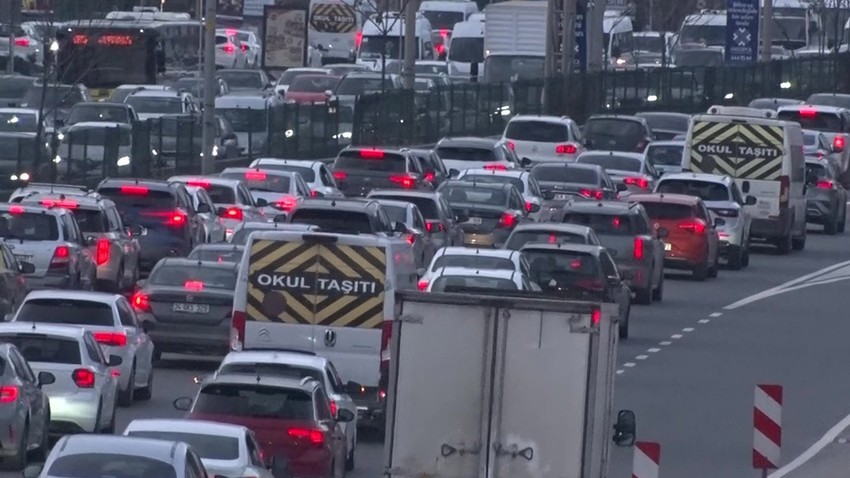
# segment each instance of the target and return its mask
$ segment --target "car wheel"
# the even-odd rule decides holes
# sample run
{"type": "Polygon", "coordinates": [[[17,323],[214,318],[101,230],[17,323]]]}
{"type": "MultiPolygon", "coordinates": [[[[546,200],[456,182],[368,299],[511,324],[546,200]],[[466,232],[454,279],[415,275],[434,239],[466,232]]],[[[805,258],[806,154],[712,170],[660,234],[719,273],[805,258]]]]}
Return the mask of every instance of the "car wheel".
{"type": "Polygon", "coordinates": [[[807,235],[805,231],[804,231],[801,237],[792,238],[792,246],[793,250],[797,251],[801,251],[805,249],[806,239],[807,241],[807,235]]]}
{"type": "Polygon", "coordinates": [[[125,275],[125,271],[123,263],[119,267],[118,273],[116,277],[116,281],[113,289],[115,293],[119,293],[125,289],[125,282],[126,280],[125,275]]]}
{"type": "Polygon", "coordinates": [[[715,278],[718,276],[719,270],[719,257],[716,257],[713,266],[709,267],[707,273],[708,277],[711,278],[715,278]]]}
{"type": "Polygon", "coordinates": [[[44,462],[49,452],[49,427],[50,413],[48,408],[45,414],[45,424],[42,433],[42,438],[39,447],[32,451],[29,458],[36,462],[44,462]]]}
{"type": "Polygon", "coordinates": [[[739,270],[743,267],[743,263],[744,249],[739,246],[730,246],[728,254],[728,268],[731,270],[739,270]]]}
{"type": "Polygon", "coordinates": [[[624,339],[628,338],[629,334],[630,311],[630,307],[628,307],[625,314],[625,318],[619,321],[619,325],[618,334],[620,339],[624,339]]]}
{"type": "Polygon", "coordinates": [[[117,407],[114,405],[109,423],[102,429],[101,433],[106,434],[114,434],[115,430],[116,418],[116,413],[117,407]]]}
{"type": "Polygon", "coordinates": [[[792,236],[790,232],[788,235],[779,239],[776,244],[778,253],[781,255],[785,255],[790,253],[792,249],[792,236]]]}
{"type": "Polygon", "coordinates": [[[694,280],[700,281],[704,281],[708,274],[708,268],[706,264],[700,264],[693,267],[692,272],[692,276],[694,280]]]}
{"type": "Polygon", "coordinates": [[[146,401],[151,399],[152,395],[153,388],[154,372],[153,366],[151,365],[149,374],[147,382],[145,387],[138,389],[135,393],[135,399],[142,401],[146,401]]]}
{"type": "Polygon", "coordinates": [[[635,303],[642,305],[647,305],[651,304],[652,300],[652,292],[651,287],[643,289],[637,289],[635,292],[635,303]]]}
{"type": "Polygon", "coordinates": [[[663,269],[660,275],[658,286],[653,290],[652,299],[659,302],[663,300],[664,276],[663,269]]]}
{"type": "Polygon", "coordinates": [[[345,469],[346,471],[350,471],[354,470],[355,466],[355,450],[352,448],[353,449],[349,450],[346,458],[345,465],[345,469]]]}
{"type": "Polygon", "coordinates": [[[128,384],[126,390],[119,390],[118,395],[118,405],[122,407],[128,407],[132,404],[134,396],[135,388],[134,384],[135,382],[135,363],[134,363],[128,380],[128,384]]]}
{"type": "Polygon", "coordinates": [[[5,457],[2,461],[2,466],[0,466],[4,471],[21,471],[27,466],[28,458],[26,449],[27,445],[26,437],[28,436],[29,430],[29,423],[25,422],[24,428],[19,438],[15,455],[5,457]]]}
{"type": "Polygon", "coordinates": [[[742,263],[743,267],[747,267],[749,266],[750,258],[750,246],[748,242],[747,244],[744,251],[742,255],[742,263]]]}
{"type": "Polygon", "coordinates": [[[832,235],[836,234],[838,227],[838,214],[836,213],[835,217],[831,218],[826,222],[824,223],[823,227],[824,233],[828,235],[832,235]]]}
{"type": "Polygon", "coordinates": [[[842,210],[840,215],[839,224],[838,222],[837,232],[841,233],[845,232],[846,220],[846,205],[842,210]]]}

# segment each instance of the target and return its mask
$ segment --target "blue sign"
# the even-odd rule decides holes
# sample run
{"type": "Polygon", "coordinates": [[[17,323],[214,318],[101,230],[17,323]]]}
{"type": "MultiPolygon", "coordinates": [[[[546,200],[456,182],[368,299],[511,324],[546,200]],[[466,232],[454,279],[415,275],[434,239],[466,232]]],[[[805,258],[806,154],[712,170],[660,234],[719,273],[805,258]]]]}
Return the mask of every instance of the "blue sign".
{"type": "Polygon", "coordinates": [[[575,42],[575,50],[573,60],[574,72],[582,72],[586,71],[587,65],[587,39],[586,35],[587,27],[587,21],[586,8],[583,2],[577,2],[576,9],[575,42]]]}
{"type": "Polygon", "coordinates": [[[758,61],[759,45],[759,32],[760,0],[727,0],[727,16],[725,59],[727,64],[746,64],[758,61]]]}

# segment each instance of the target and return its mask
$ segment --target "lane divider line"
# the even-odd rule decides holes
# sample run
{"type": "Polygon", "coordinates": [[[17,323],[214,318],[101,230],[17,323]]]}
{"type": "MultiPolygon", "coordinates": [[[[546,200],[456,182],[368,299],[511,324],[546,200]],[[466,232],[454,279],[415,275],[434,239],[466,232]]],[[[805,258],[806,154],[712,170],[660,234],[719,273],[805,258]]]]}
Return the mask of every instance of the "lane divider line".
{"type": "Polygon", "coordinates": [[[839,422],[827,431],[821,439],[816,442],[804,452],[793,460],[775,472],[769,475],[769,478],[781,478],[792,472],[814,457],[827,446],[836,440],[839,434],[845,430],[850,424],[850,415],[847,415],[839,422]]]}
{"type": "Polygon", "coordinates": [[[733,310],[763,299],[779,294],[793,290],[792,287],[841,268],[850,265],[850,261],[844,261],[792,280],[774,287],[744,298],[738,301],[723,307],[724,310],[733,310]]]}
{"type": "Polygon", "coordinates": [[[672,344],[672,342],[670,341],[663,341],[659,342],[659,345],[663,346],[667,346],[672,344]]]}
{"type": "Polygon", "coordinates": [[[679,339],[683,337],[681,334],[673,334],[672,336],[671,334],[671,339],[679,339]]]}
{"type": "Polygon", "coordinates": [[[647,351],[647,352],[652,353],[656,353],[661,351],[661,349],[659,348],[649,348],[647,351]]]}
{"type": "Polygon", "coordinates": [[[709,317],[714,318],[722,316],[724,314],[721,312],[714,312],[709,315],[709,317]]]}
{"type": "Polygon", "coordinates": [[[682,331],[687,333],[692,332],[695,330],[694,328],[690,327],[685,327],[687,328],[683,328],[682,331]]]}
{"type": "Polygon", "coordinates": [[[627,362],[622,365],[625,367],[631,368],[636,366],[636,363],[632,362],[627,362]]]}
{"type": "Polygon", "coordinates": [[[619,375],[623,374],[626,371],[622,369],[618,369],[617,371],[616,369],[616,374],[619,375]]]}
{"type": "Polygon", "coordinates": [[[710,322],[710,319],[701,319],[697,322],[701,324],[706,324],[710,322]]]}

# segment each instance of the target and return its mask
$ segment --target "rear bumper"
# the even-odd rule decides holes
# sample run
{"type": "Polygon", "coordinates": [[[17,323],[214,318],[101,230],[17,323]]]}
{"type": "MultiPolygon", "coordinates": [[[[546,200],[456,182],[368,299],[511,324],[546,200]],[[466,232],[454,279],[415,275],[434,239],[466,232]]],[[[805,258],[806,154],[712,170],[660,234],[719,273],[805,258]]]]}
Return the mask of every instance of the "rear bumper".
{"type": "Polygon", "coordinates": [[[195,353],[204,354],[217,353],[226,354],[230,349],[230,323],[228,319],[223,325],[213,326],[204,326],[196,324],[182,324],[166,323],[158,321],[152,315],[146,314],[146,318],[156,322],[156,328],[148,333],[158,352],[175,353],[195,353]]]}
{"type": "Polygon", "coordinates": [[[49,273],[44,276],[40,277],[26,276],[27,286],[27,290],[48,289],[70,289],[73,283],[70,274],[51,274],[49,273]]]}
{"type": "Polygon", "coordinates": [[[777,218],[773,219],[753,219],[751,227],[751,237],[770,240],[784,237],[792,233],[792,226],[790,218],[787,210],[783,210],[777,218]]]}
{"type": "Polygon", "coordinates": [[[637,289],[647,289],[651,287],[651,277],[652,269],[648,264],[644,265],[643,264],[639,265],[632,263],[627,263],[629,264],[619,262],[617,265],[622,275],[627,286],[633,291],[637,289]]]}
{"type": "Polygon", "coordinates": [[[837,202],[829,198],[820,198],[816,199],[807,199],[806,218],[808,222],[820,223],[832,220],[838,212],[837,202]]]}
{"type": "Polygon", "coordinates": [[[49,430],[51,435],[71,433],[91,433],[97,431],[99,402],[100,396],[94,391],[62,396],[49,396],[51,418],[49,430]]]}

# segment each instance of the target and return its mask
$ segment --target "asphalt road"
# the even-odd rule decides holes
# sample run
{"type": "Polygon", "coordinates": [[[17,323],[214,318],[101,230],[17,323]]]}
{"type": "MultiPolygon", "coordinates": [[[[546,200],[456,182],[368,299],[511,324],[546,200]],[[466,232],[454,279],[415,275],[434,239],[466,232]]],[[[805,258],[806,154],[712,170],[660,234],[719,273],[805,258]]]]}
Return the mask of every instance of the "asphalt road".
{"type": "MultiPolygon", "coordinates": [[[[722,270],[719,278],[700,283],[674,273],[666,277],[664,302],[650,306],[635,306],[632,312],[631,337],[620,345],[615,405],[637,412],[639,440],[661,442],[661,476],[715,477],[755,477],[761,475],[751,468],[753,386],[758,383],[775,383],[785,385],[783,417],[783,463],[791,461],[849,413],[850,380],[846,380],[849,357],[846,337],[850,336],[850,323],[843,313],[850,305],[845,279],[850,279],[850,264],[764,295],[762,299],[729,310],[724,307],[797,278],[850,259],[847,235],[827,236],[811,231],[805,252],[779,257],[768,248],[752,256],[750,268],[736,272],[722,270]]],[[[193,376],[213,371],[218,359],[166,355],[156,371],[154,396],[150,402],[140,402],[118,412],[118,430],[135,417],[181,417],[171,404],[175,398],[194,394],[193,376]]],[[[381,475],[382,447],[376,437],[361,437],[352,478],[375,478],[381,475]]],[[[631,476],[632,448],[614,449],[610,477],[615,478],[631,476]]],[[[824,455],[842,454],[833,447],[826,448],[824,455]]],[[[846,454],[844,462],[850,463],[850,445],[845,444],[846,454]]],[[[0,472],[0,478],[20,475],[0,472]]]]}

